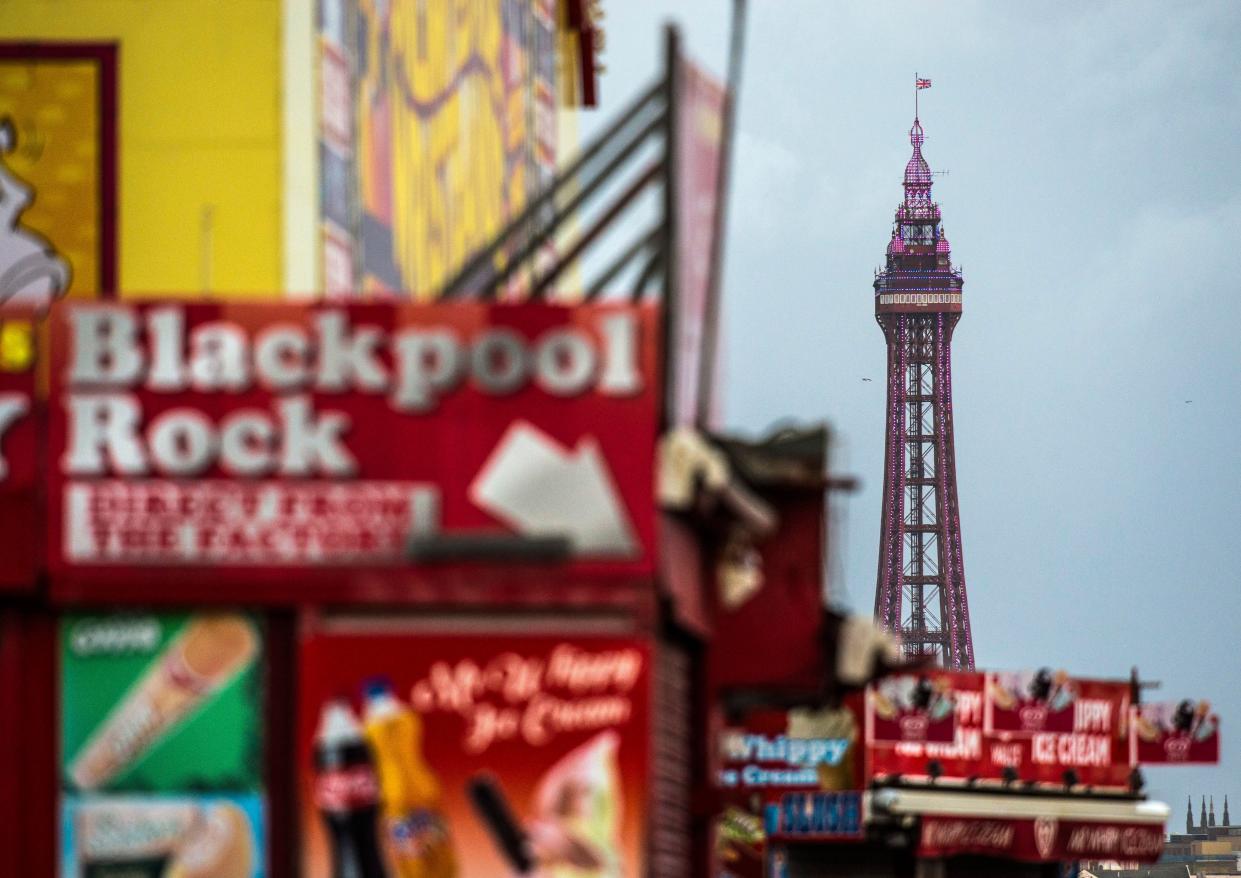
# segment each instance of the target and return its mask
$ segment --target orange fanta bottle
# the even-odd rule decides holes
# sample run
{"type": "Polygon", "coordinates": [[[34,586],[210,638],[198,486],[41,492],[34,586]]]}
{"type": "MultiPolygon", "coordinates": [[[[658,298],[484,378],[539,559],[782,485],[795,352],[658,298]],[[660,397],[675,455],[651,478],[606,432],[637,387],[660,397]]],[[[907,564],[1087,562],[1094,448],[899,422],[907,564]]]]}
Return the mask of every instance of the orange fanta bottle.
{"type": "Polygon", "coordinates": [[[396,876],[400,878],[456,878],[457,867],[448,826],[441,812],[441,785],[425,760],[422,751],[422,722],[417,715],[395,697],[387,681],[373,680],[366,686],[365,732],[373,752],[381,790],[384,842],[396,876]]]}

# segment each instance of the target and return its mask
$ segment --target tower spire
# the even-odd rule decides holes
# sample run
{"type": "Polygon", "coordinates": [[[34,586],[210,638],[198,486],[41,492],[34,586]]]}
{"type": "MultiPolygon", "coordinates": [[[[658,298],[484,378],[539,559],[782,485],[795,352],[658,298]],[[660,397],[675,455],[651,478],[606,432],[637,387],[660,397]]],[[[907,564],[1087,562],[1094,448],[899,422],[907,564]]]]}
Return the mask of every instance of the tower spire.
{"type": "Polygon", "coordinates": [[[1210,827],[1214,827],[1216,823],[1213,801],[1213,795],[1210,798],[1209,825],[1210,827]]]}
{"type": "Polygon", "coordinates": [[[1222,825],[1226,827],[1231,826],[1228,807],[1228,798],[1225,794],[1224,800],[1224,804],[1222,820],[1222,825]]]}
{"type": "Polygon", "coordinates": [[[1186,834],[1193,834],[1194,830],[1192,811],[1192,798],[1187,796],[1186,830],[1186,834]]]}
{"type": "Polygon", "coordinates": [[[1199,827],[1200,831],[1205,831],[1208,825],[1207,820],[1206,799],[1205,794],[1202,798],[1199,827]]]}

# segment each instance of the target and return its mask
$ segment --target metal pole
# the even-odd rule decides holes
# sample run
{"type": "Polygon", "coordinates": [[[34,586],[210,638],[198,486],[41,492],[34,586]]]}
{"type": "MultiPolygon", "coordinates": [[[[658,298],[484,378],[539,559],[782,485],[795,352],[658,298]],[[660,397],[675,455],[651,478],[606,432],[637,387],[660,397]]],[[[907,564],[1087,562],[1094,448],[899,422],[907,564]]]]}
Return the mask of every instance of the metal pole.
{"type": "Polygon", "coordinates": [[[664,172],[664,196],[663,200],[664,230],[662,251],[664,275],[662,337],[661,370],[663,374],[664,396],[664,414],[660,431],[671,426],[675,409],[675,378],[671,366],[675,361],[671,349],[678,338],[682,316],[679,312],[679,292],[677,288],[678,244],[677,225],[678,207],[677,192],[679,169],[678,131],[679,127],[680,43],[679,33],[675,25],[668,25],[665,34],[666,69],[665,78],[665,118],[666,126],[664,172]]]}
{"type": "Polygon", "coordinates": [[[726,231],[728,195],[731,177],[730,168],[733,149],[737,107],[743,67],[745,34],[747,15],[747,0],[734,0],[730,39],[724,126],[722,138],[717,190],[717,199],[712,247],[707,307],[698,374],[701,387],[695,421],[699,427],[707,427],[719,388],[715,386],[714,368],[719,346],[722,278],[723,241],[726,231]]]}

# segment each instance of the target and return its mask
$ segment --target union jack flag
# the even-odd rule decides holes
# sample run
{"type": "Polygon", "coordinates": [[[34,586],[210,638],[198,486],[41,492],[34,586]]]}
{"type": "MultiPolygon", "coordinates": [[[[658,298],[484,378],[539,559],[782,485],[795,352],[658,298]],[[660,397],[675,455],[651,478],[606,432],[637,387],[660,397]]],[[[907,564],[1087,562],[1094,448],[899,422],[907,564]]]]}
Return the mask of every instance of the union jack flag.
{"type": "Polygon", "coordinates": [[[927,78],[916,78],[916,88],[921,89],[930,88],[932,84],[931,79],[927,78]]]}

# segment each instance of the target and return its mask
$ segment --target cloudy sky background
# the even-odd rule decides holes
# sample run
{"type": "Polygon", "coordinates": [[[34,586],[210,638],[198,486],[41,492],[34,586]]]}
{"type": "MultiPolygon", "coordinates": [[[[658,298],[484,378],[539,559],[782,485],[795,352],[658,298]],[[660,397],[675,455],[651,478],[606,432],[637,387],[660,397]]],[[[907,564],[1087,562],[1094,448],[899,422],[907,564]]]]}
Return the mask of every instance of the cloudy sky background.
{"type": "MultiPolygon", "coordinates": [[[[934,80],[921,105],[931,167],[951,172],[934,183],[955,260],[964,270],[965,315],[954,338],[954,387],[958,468],[967,577],[976,654],[985,667],[1064,666],[1082,675],[1125,677],[1133,663],[1164,686],[1154,697],[1206,697],[1223,712],[1225,753],[1221,768],[1152,771],[1153,793],[1172,804],[1171,828],[1181,830],[1186,794],[1215,794],[1218,817],[1224,792],[1241,814],[1241,347],[1241,8],[1234,2],[1165,3],[831,2],[812,0],[751,0],[726,260],[727,420],[736,429],[759,434],[781,419],[828,420],[836,432],[835,468],[863,480],[836,525],[835,598],[863,613],[873,608],[881,490],[885,349],[873,315],[872,273],[881,263],[908,155],[914,72],[934,80]]],[[[729,0],[607,1],[602,110],[583,125],[584,135],[660,70],[661,24],[679,21],[690,53],[722,76],[727,52],[729,0]]]]}

